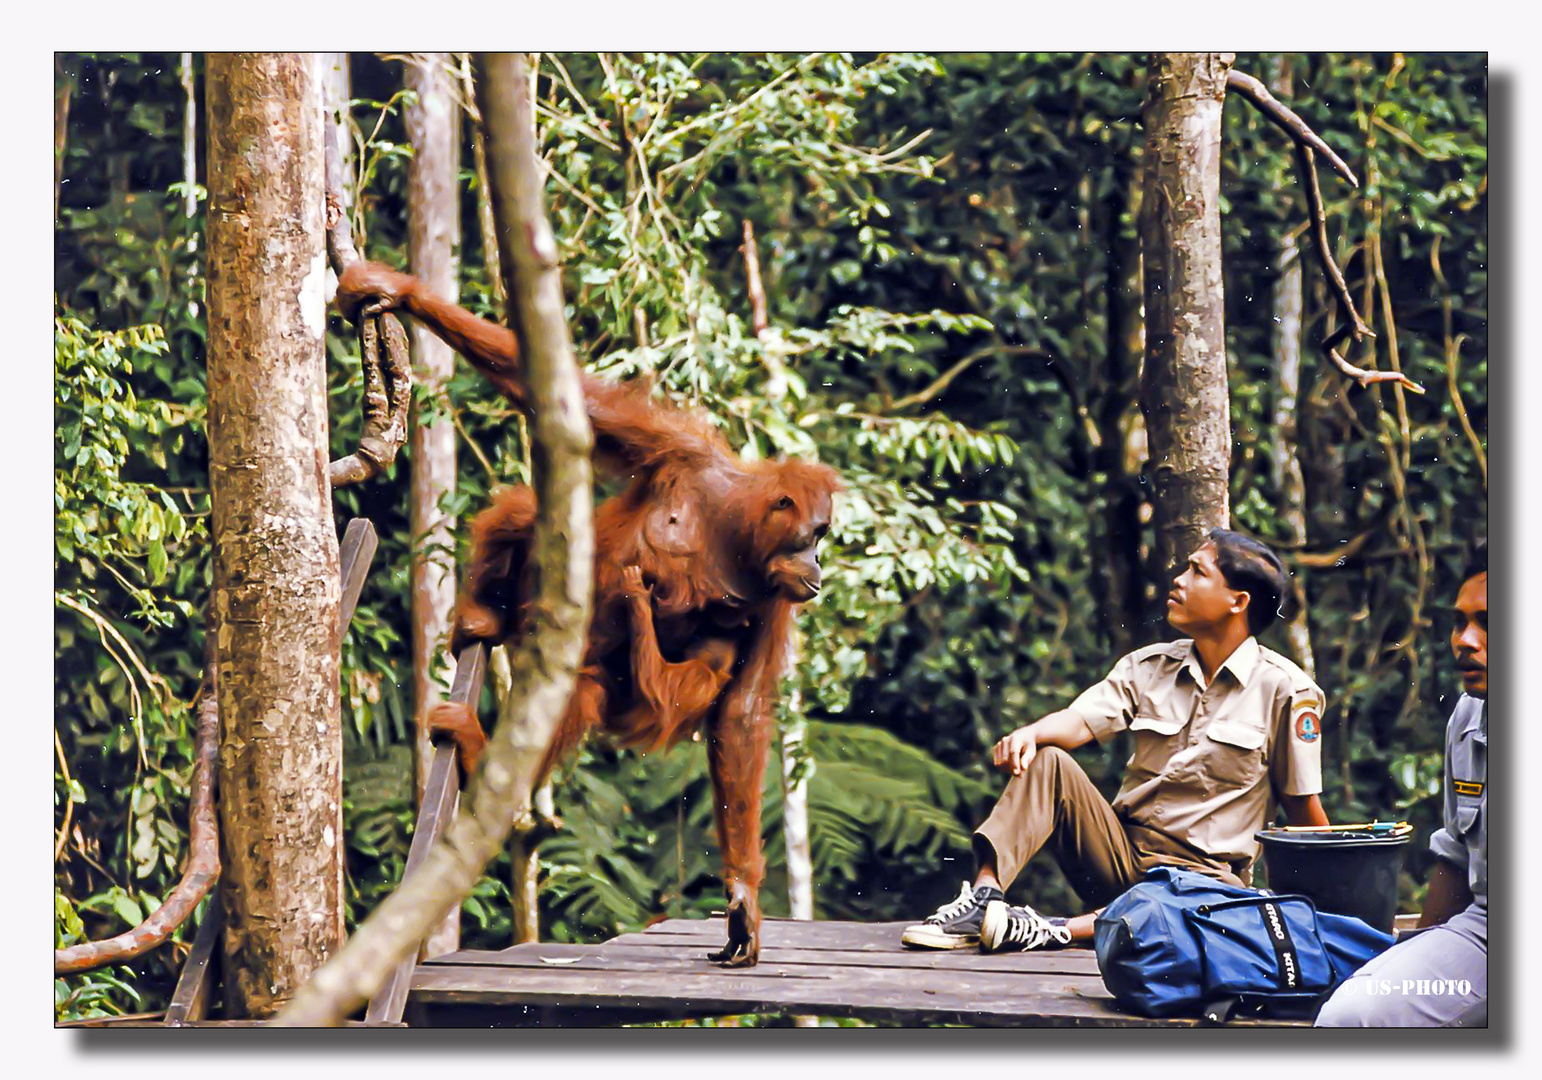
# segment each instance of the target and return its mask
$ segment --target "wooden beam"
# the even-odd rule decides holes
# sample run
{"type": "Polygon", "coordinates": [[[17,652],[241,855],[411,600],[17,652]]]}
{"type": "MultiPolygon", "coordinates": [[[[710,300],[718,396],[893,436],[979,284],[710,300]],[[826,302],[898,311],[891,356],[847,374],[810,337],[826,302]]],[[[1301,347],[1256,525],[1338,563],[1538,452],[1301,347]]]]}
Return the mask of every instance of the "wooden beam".
{"type": "MultiPolygon", "coordinates": [[[[403,876],[404,882],[417,868],[454,816],[459,796],[459,773],[454,745],[448,741],[436,742],[434,757],[403,876]]],[[[418,962],[415,950],[402,960],[382,988],[370,1002],[366,1014],[366,1024],[396,1024],[403,1019],[409,988],[418,962]]],[[[487,647],[481,642],[464,648],[459,656],[449,701],[470,703],[474,709],[480,697],[486,671],[487,647]]]]}
{"type": "Polygon", "coordinates": [[[196,933],[191,951],[181,973],[163,1022],[167,1026],[181,1026],[205,1019],[215,983],[219,940],[224,921],[223,905],[217,886],[211,895],[211,901],[196,933]]]}
{"type": "Polygon", "coordinates": [[[370,520],[366,518],[354,518],[347,525],[340,546],[341,607],[340,624],[345,631],[349,626],[367,577],[372,559],[378,546],[378,538],[370,520]]]}

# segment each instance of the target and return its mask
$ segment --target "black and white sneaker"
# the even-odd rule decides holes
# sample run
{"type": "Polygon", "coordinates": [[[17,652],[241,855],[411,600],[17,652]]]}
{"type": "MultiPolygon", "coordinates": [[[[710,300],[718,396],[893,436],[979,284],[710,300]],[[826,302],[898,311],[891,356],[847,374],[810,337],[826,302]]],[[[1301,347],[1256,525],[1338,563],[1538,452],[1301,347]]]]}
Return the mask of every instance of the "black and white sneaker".
{"type": "Polygon", "coordinates": [[[1070,944],[1071,936],[1065,919],[1045,917],[1029,906],[1010,907],[1002,900],[992,900],[986,905],[980,927],[980,950],[986,953],[1060,948],[1070,944]]]}
{"type": "Polygon", "coordinates": [[[906,927],[901,936],[902,945],[915,948],[952,949],[975,945],[980,941],[981,925],[987,905],[1004,899],[1002,890],[989,886],[975,887],[965,880],[958,898],[944,905],[921,923],[906,927]]]}

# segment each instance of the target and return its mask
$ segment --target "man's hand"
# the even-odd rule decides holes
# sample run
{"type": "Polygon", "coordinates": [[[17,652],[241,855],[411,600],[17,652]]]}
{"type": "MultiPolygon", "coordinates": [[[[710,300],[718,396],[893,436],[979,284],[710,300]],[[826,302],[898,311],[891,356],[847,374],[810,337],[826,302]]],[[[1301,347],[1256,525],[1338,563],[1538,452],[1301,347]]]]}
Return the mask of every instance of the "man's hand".
{"type": "Polygon", "coordinates": [[[350,322],[357,322],[361,316],[370,316],[401,307],[416,286],[416,279],[410,275],[395,271],[381,264],[360,260],[350,265],[339,279],[336,298],[338,309],[350,322]]]}
{"type": "Polygon", "coordinates": [[[1036,756],[1037,742],[1035,733],[1030,725],[1011,732],[998,741],[993,750],[993,765],[1004,771],[1009,771],[1015,776],[1022,775],[1036,756]]]}

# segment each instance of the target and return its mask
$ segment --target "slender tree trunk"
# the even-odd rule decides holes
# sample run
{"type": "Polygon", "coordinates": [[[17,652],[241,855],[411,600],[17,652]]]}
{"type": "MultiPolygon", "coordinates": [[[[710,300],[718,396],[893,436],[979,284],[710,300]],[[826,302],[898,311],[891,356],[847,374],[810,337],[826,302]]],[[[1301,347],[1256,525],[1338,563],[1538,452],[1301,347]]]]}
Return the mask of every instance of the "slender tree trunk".
{"type": "Polygon", "coordinates": [[[1228,525],[1230,452],[1229,401],[1224,333],[1219,188],[1221,114],[1227,76],[1234,54],[1156,53],[1151,58],[1143,120],[1146,136],[1143,164],[1145,178],[1141,229],[1146,317],[1146,352],[1141,391],[1149,444],[1149,470],[1153,483],[1155,547],[1152,570],[1170,579],[1211,528],[1228,525]]]}
{"type": "Polygon", "coordinates": [[[68,127],[68,118],[74,83],[73,75],[64,69],[61,56],[56,53],[54,62],[55,80],[54,146],[55,179],[54,196],[54,218],[56,226],[58,221],[68,127]]]}
{"type": "Polygon", "coordinates": [[[523,57],[518,54],[480,54],[478,58],[478,103],[489,131],[490,169],[500,245],[512,264],[511,315],[531,394],[537,466],[534,477],[539,509],[534,531],[532,627],[511,659],[513,683],[502,714],[454,820],[417,869],[374,912],[335,961],[319,973],[278,1020],[283,1026],[334,1024],[377,991],[389,973],[474,886],[487,862],[500,850],[512,822],[530,809],[534,774],[571,696],[580,664],[589,617],[594,553],[590,459],[593,443],[584,407],[580,375],[565,322],[557,246],[544,212],[539,166],[530,127],[531,102],[523,57]],[[515,746],[519,727],[525,728],[527,746],[515,746]]]}
{"type": "MultiPolygon", "coordinates": [[[[787,865],[789,916],[794,919],[810,920],[814,919],[813,900],[813,875],[808,816],[808,787],[813,765],[812,760],[806,760],[807,768],[800,773],[797,768],[800,759],[806,759],[803,747],[807,730],[807,723],[802,711],[801,693],[794,688],[788,695],[788,718],[781,735],[781,747],[784,839],[787,865]]],[[[817,1015],[793,1014],[792,1019],[795,1028],[815,1028],[819,1027],[817,1015]]]]}
{"type": "MultiPolygon", "coordinates": [[[[499,252],[496,237],[484,138],[479,115],[475,113],[475,105],[473,100],[469,107],[473,110],[472,141],[479,227],[483,250],[484,267],[493,296],[501,308],[506,303],[499,252]]],[[[468,99],[472,98],[473,88],[469,54],[462,54],[462,78],[465,93],[468,99]]]]}
{"type": "MultiPolygon", "coordinates": [[[[449,347],[415,320],[411,325],[414,382],[422,392],[413,396],[410,419],[411,484],[410,521],[413,550],[410,575],[415,733],[415,793],[420,806],[434,754],[426,724],[427,712],[441,695],[436,681],[447,687],[450,669],[446,649],[455,599],[454,517],[439,510],[442,499],[455,491],[456,463],[455,431],[447,412],[446,384],[453,372],[454,354],[449,347]],[[431,405],[427,419],[422,413],[425,401],[431,405]]],[[[410,271],[437,295],[453,297],[459,293],[459,114],[449,53],[430,53],[415,57],[405,65],[405,84],[418,98],[405,109],[406,130],[414,152],[408,168],[409,261],[410,271]]],[[[454,910],[424,943],[425,957],[455,950],[459,940],[459,912],[454,910]]]]}
{"type": "MultiPolygon", "coordinates": [[[[186,100],[183,133],[183,152],[184,212],[187,219],[196,217],[198,206],[196,189],[197,177],[197,155],[196,150],[197,118],[196,89],[193,52],[181,53],[179,76],[186,100]]],[[[191,297],[196,295],[197,266],[195,261],[189,260],[185,288],[190,298],[188,303],[190,317],[196,319],[199,314],[199,302],[191,297]]],[[[188,236],[188,254],[195,257],[199,246],[199,235],[195,228],[188,236]]]]}
{"type": "Polygon", "coordinates": [[[792,717],[782,733],[782,765],[784,837],[787,854],[789,913],[793,919],[813,920],[812,870],[807,797],[809,774],[797,775],[795,769],[806,735],[807,725],[801,711],[801,694],[795,690],[789,695],[788,707],[792,717]]]}
{"type": "Polygon", "coordinates": [[[1136,160],[1122,186],[1123,197],[1106,217],[1106,249],[1108,253],[1105,388],[1093,419],[1103,440],[1094,453],[1094,470],[1102,477],[1103,511],[1093,525],[1098,534],[1092,548],[1105,556],[1092,575],[1114,651],[1121,655],[1138,645],[1145,604],[1145,579],[1141,566],[1141,489],[1128,461],[1126,428],[1129,423],[1142,424],[1136,406],[1144,342],[1139,218],[1141,203],[1141,171],[1136,160]]]}
{"type": "Polygon", "coordinates": [[[334,139],[340,152],[339,157],[344,164],[344,176],[339,193],[345,212],[351,211],[354,199],[352,163],[354,146],[349,121],[349,112],[351,97],[351,80],[349,54],[344,52],[323,53],[325,123],[328,137],[334,139]]]}
{"type": "Polygon", "coordinates": [[[340,946],[344,935],[339,644],[340,595],[338,547],[331,510],[323,337],[326,325],[321,64],[315,54],[210,54],[207,83],[209,176],[208,369],[210,476],[214,546],[214,616],[219,672],[221,818],[225,869],[225,993],[232,1016],[271,1015],[340,946]]]}
{"type": "MultiPolygon", "coordinates": [[[[1288,225],[1284,225],[1277,255],[1278,276],[1273,293],[1273,351],[1276,373],[1276,399],[1270,436],[1274,480],[1280,495],[1280,516],[1287,529],[1287,539],[1296,545],[1306,541],[1305,492],[1302,469],[1297,450],[1298,407],[1303,303],[1303,276],[1299,250],[1288,225]]],[[[1296,595],[1296,610],[1286,627],[1286,635],[1293,660],[1315,679],[1315,667],[1303,586],[1299,576],[1292,582],[1296,595]]],[[[1268,88],[1280,99],[1288,101],[1293,91],[1288,56],[1275,56],[1268,88]]],[[[1279,190],[1292,180],[1288,165],[1275,182],[1279,190]]]]}
{"type": "Polygon", "coordinates": [[[197,211],[196,182],[196,109],[195,80],[193,66],[193,53],[185,52],[180,55],[179,78],[186,100],[186,106],[184,114],[183,143],[184,212],[186,217],[194,217],[197,211]]]}

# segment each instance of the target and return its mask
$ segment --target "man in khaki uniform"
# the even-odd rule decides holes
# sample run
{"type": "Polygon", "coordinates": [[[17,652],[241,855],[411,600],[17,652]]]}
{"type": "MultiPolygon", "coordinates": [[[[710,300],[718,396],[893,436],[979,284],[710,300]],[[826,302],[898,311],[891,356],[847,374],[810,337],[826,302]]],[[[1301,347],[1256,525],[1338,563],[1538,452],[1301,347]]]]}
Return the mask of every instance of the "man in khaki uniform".
{"type": "Polygon", "coordinates": [[[1145,647],[1122,658],[1104,681],[1088,689],[1066,708],[1005,736],[993,750],[994,765],[1013,774],[1004,795],[973,837],[979,872],[955,900],[901,935],[911,947],[954,948],[979,943],[985,951],[1053,946],[1091,939],[1094,915],[1049,920],[1029,908],[1007,908],[1003,891],[1039,849],[1047,845],[1082,899],[1100,908],[1159,864],[1193,869],[1234,884],[1248,884],[1258,846],[1252,834],[1270,820],[1277,803],[1292,824],[1328,824],[1320,803],[1322,690],[1294,664],[1255,640],[1277,617],[1288,582],[1280,561],[1266,546],[1228,530],[1216,529],[1175,581],[1167,603],[1168,622],[1189,638],[1145,647]],[[1068,751],[1095,739],[1103,743],[1127,728],[1135,745],[1120,792],[1110,806],[1068,751]]]}

